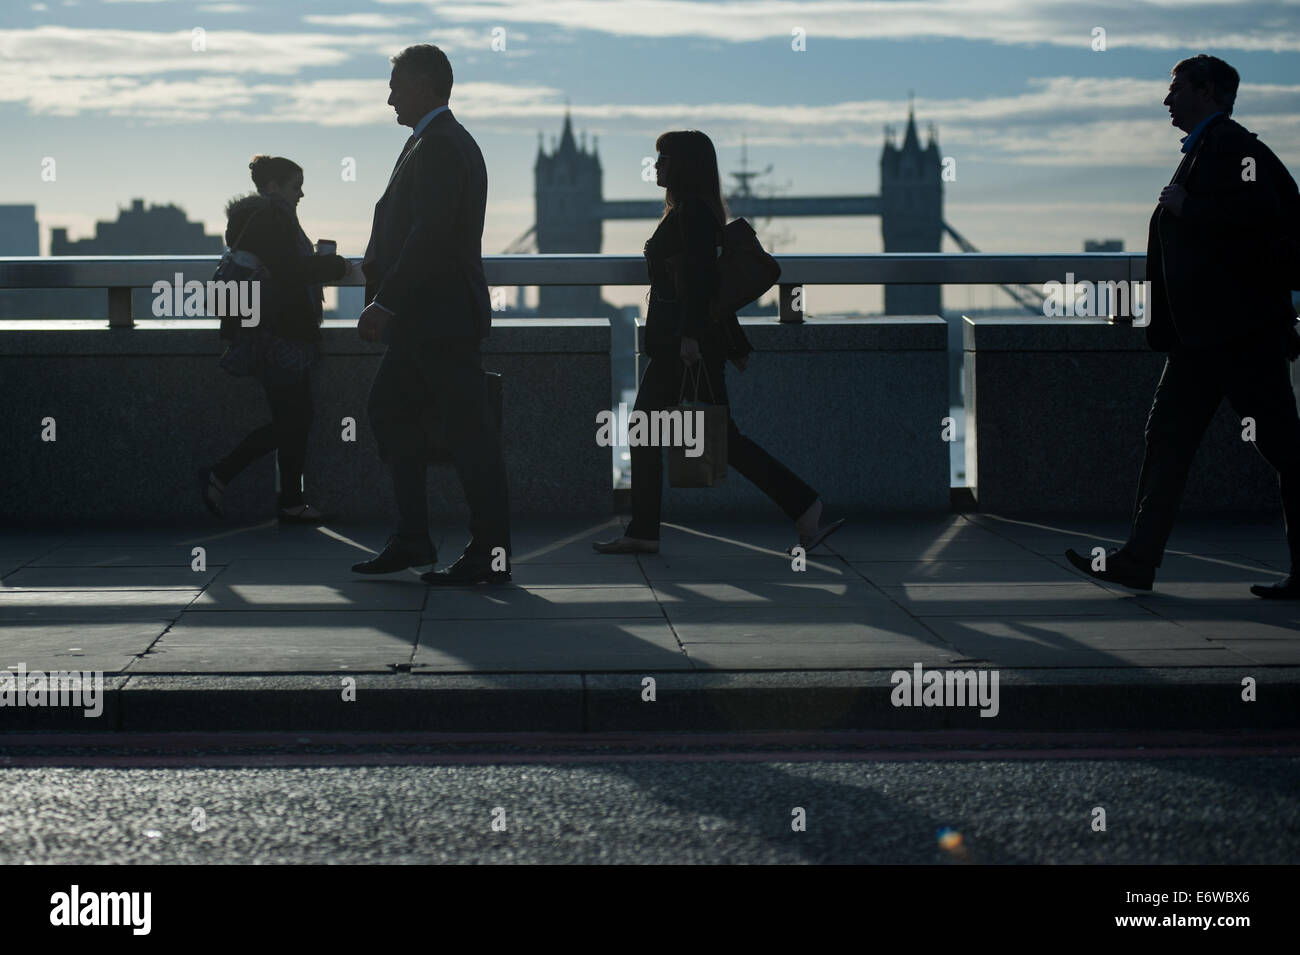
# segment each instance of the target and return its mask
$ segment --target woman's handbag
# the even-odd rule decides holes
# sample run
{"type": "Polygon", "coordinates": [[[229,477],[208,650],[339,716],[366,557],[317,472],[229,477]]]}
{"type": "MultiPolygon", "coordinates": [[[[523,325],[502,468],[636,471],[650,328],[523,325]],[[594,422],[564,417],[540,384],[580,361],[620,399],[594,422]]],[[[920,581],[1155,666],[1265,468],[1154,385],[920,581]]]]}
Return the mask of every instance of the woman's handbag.
{"type": "MultiPolygon", "coordinates": [[[[777,283],[781,272],[779,264],[763,247],[751,225],[742,217],[729,222],[721,231],[721,242],[717,259],[717,282],[714,294],[710,296],[709,309],[710,319],[725,328],[731,316],[747,305],[757,300],[777,283]]],[[[673,276],[679,302],[685,293],[684,280],[685,253],[681,252],[667,258],[665,264],[673,276]]]]}
{"type": "Polygon", "coordinates": [[[692,367],[685,368],[678,405],[667,409],[660,437],[666,432],[685,438],[689,436],[692,440],[671,443],[668,449],[668,473],[670,486],[680,488],[714,487],[725,482],[727,471],[727,444],[729,409],[727,405],[712,403],[716,400],[703,361],[694,366],[695,373],[692,381],[692,367]],[[710,402],[701,402],[699,394],[701,376],[709,389],[710,402]],[[686,397],[688,380],[693,384],[693,399],[687,402],[686,397]],[[681,421],[681,428],[677,432],[668,425],[676,417],[681,421]]]}
{"type": "Polygon", "coordinates": [[[718,261],[719,280],[717,293],[710,303],[711,318],[720,322],[762,296],[778,282],[781,270],[774,257],[763,248],[752,226],[743,218],[736,218],[724,227],[722,251],[718,261]]]}

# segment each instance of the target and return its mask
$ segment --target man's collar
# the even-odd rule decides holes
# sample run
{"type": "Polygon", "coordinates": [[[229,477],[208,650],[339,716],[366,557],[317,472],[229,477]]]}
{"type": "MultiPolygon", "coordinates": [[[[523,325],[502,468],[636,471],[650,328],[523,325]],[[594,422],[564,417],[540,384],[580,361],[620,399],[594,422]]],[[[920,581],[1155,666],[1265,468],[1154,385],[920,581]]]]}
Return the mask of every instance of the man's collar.
{"type": "Polygon", "coordinates": [[[1225,115],[1224,111],[1218,111],[1208,116],[1204,119],[1186,136],[1181,140],[1182,146],[1181,151],[1186,154],[1193,149],[1200,136],[1208,125],[1217,118],[1225,115]]]}
{"type": "Polygon", "coordinates": [[[417,123],[413,129],[412,136],[419,136],[428,125],[437,117],[443,113],[450,113],[449,106],[445,104],[425,114],[417,123]]]}

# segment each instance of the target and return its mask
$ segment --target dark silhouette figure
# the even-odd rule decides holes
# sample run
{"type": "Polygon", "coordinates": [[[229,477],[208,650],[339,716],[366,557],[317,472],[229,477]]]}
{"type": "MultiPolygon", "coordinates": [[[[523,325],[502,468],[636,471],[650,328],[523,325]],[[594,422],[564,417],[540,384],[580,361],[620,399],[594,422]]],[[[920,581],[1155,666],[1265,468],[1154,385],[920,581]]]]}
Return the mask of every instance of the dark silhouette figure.
{"type": "Polygon", "coordinates": [[[261,285],[259,326],[241,329],[238,320],[223,319],[221,338],[233,341],[237,335],[254,335],[262,346],[255,374],[265,392],[271,413],[271,422],[252,431],[225,459],[199,472],[204,504],[215,516],[223,517],[222,500],[226,486],[254,461],[275,450],[280,471],[279,520],[288,523],[321,523],[326,516],[303,499],[302,479],[307,442],[312,416],[311,374],[319,354],[322,295],[320,283],[348,275],[351,263],[337,255],[313,255],[313,246],[299,224],[295,207],[303,196],[303,170],[287,158],[260,155],[249,164],[257,192],[231,201],[227,207],[226,244],[254,254],[266,267],[271,277],[261,285]]]}
{"type": "Polygon", "coordinates": [[[1183,156],[1150,221],[1146,269],[1151,286],[1149,345],[1168,354],[1147,422],[1145,446],[1131,533],[1125,546],[1108,554],[1105,569],[1093,570],[1089,558],[1067,550],[1071,563],[1091,576],[1141,590],[1150,590],[1170,535],[1194,454],[1224,396],[1240,417],[1254,419],[1257,448],[1278,472],[1292,575],[1279,584],[1252,586],[1252,592],[1263,598],[1300,599],[1300,423],[1287,365],[1300,351],[1288,279],[1276,253],[1300,207],[1296,183],[1276,156],[1251,133],[1230,118],[1240,78],[1224,61],[1203,54],[1177,63],[1166,100],[1174,126],[1184,130],[1183,156]]]}
{"type": "Polygon", "coordinates": [[[369,395],[368,412],[382,458],[392,476],[400,526],[379,555],[352,568],[359,573],[385,573],[436,563],[437,555],[428,532],[426,476],[431,442],[420,421],[426,409],[436,410],[445,425],[446,440],[471,511],[471,540],[463,554],[450,568],[422,575],[430,585],[509,581],[510,540],[507,481],[499,434],[487,398],[479,341],[489,335],[492,311],[480,253],[487,193],[487,169],[476,142],[447,108],[453,75],[445,54],[433,45],[410,46],[392,59],[389,105],[395,108],[398,122],[413,129],[375,210],[370,240],[363,263],[368,303],[357,324],[361,338],[388,344],[369,395]]]}
{"type": "MultiPolygon", "coordinates": [[[[709,385],[714,403],[728,405],[723,369],[728,358],[743,372],[752,349],[734,313],[719,323],[709,316],[709,301],[718,283],[717,260],[727,213],[721,194],[715,149],[708,136],[698,130],[668,132],[657,138],[657,184],[666,188],[666,212],[644,248],[650,282],[645,338],[649,360],[638,390],[634,410],[648,413],[678,404],[687,367],[702,361],[709,385]],[[675,278],[668,259],[685,252],[679,277],[675,278]]],[[[751,480],[795,522],[800,544],[807,549],[818,545],[843,522],[819,528],[822,505],[817,492],[740,431],[728,416],[727,463],[751,480]]],[[[621,538],[592,544],[601,553],[657,553],[659,548],[664,449],[645,445],[631,448],[632,519],[621,538]]]]}

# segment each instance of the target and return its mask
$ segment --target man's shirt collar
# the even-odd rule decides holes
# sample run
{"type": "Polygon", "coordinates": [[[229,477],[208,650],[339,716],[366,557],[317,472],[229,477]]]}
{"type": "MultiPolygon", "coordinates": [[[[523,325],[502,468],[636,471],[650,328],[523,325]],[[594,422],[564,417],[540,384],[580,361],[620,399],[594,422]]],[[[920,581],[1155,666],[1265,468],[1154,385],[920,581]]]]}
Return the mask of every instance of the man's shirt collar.
{"type": "Polygon", "coordinates": [[[1217,117],[1224,115],[1223,111],[1217,111],[1204,119],[1186,136],[1181,140],[1182,144],[1181,153],[1189,153],[1193,149],[1200,135],[1207,125],[1217,117]]]}
{"type": "Polygon", "coordinates": [[[413,130],[412,136],[419,136],[424,129],[433,119],[441,113],[449,110],[449,105],[444,105],[434,109],[423,116],[415,126],[413,130]]]}

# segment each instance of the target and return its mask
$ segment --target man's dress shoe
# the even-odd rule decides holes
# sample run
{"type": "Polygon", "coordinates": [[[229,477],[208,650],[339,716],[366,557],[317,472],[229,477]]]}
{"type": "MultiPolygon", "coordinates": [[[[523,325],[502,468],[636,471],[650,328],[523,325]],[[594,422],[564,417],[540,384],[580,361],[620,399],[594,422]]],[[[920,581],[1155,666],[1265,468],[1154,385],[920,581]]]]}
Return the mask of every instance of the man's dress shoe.
{"type": "Polygon", "coordinates": [[[383,574],[397,572],[411,567],[432,565],[437,562],[436,550],[429,539],[409,538],[398,535],[391,535],[383,551],[370,560],[354,564],[351,569],[355,572],[365,574],[383,574]]]}
{"type": "Polygon", "coordinates": [[[1132,589],[1148,591],[1152,589],[1155,569],[1154,565],[1145,563],[1135,559],[1122,550],[1112,550],[1106,553],[1104,570],[1094,570],[1092,566],[1093,558],[1079,554],[1072,549],[1068,549],[1065,554],[1072,565],[1089,576],[1105,582],[1119,584],[1132,589]]]}
{"type": "Polygon", "coordinates": [[[1250,589],[1253,594],[1264,599],[1289,600],[1300,600],[1300,581],[1294,573],[1281,581],[1273,584],[1252,585],[1250,589]]]}
{"type": "Polygon", "coordinates": [[[498,584],[509,582],[512,578],[510,565],[507,560],[505,570],[496,570],[492,568],[493,558],[489,556],[465,553],[449,567],[436,571],[431,571],[421,575],[421,579],[431,586],[455,586],[488,583],[498,584]]]}

